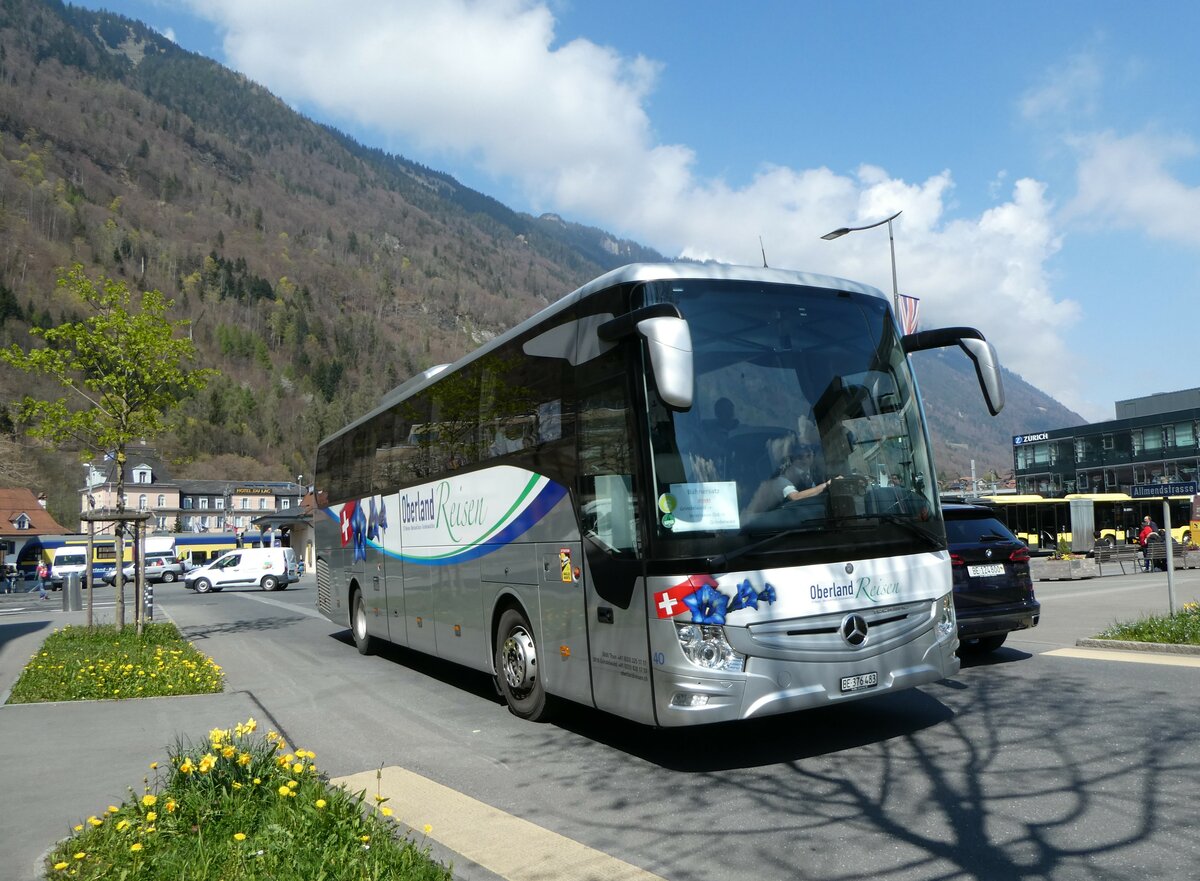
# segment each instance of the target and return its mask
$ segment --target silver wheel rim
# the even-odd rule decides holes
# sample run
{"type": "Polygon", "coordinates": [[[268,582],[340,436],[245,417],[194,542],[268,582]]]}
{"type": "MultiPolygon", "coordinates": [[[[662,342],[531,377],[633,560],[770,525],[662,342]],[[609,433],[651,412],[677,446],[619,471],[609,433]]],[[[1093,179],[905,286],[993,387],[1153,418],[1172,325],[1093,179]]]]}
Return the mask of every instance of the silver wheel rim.
{"type": "Polygon", "coordinates": [[[356,638],[361,642],[366,636],[366,620],[364,604],[360,598],[356,603],[354,621],[354,630],[356,638]]]}
{"type": "Polygon", "coordinates": [[[501,647],[501,667],[506,682],[513,693],[519,696],[526,694],[534,687],[537,674],[536,646],[531,636],[523,627],[517,627],[508,635],[501,647]]]}

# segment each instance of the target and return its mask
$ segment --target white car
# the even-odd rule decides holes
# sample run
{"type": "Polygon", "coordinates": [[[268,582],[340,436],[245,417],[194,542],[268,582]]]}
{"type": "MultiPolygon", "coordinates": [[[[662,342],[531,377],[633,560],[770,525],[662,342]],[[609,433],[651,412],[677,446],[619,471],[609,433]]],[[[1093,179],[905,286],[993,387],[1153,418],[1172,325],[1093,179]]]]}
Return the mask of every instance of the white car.
{"type": "Polygon", "coordinates": [[[289,547],[268,547],[264,548],[247,548],[230,551],[207,565],[190,570],[184,577],[186,587],[193,589],[198,593],[221,590],[227,587],[259,587],[264,590],[280,590],[299,580],[298,562],[294,550],[289,547]]]}

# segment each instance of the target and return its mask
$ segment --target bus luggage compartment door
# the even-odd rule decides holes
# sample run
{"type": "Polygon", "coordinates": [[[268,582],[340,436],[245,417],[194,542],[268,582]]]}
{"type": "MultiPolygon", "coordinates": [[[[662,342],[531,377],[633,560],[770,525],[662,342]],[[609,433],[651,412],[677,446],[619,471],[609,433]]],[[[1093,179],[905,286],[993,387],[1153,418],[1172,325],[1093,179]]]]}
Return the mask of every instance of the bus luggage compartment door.
{"type": "Polygon", "coordinates": [[[587,651],[588,644],[580,542],[540,543],[537,547],[540,566],[541,646],[542,668],[548,690],[553,694],[588,705],[593,703],[587,651]]]}

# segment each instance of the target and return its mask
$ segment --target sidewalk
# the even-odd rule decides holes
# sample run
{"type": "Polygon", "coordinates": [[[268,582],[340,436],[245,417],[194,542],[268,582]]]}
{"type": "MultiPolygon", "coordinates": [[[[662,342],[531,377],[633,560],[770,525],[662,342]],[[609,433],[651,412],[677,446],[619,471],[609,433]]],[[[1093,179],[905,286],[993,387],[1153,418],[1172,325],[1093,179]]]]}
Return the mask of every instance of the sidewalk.
{"type": "MultiPolygon", "coordinates": [[[[0,766],[0,790],[4,795],[4,821],[0,826],[0,874],[7,881],[34,881],[43,877],[41,859],[57,840],[70,834],[74,826],[129,798],[129,787],[140,788],[152,761],[165,761],[178,736],[201,737],[216,726],[224,728],[253,716],[265,728],[282,730],[252,695],[244,692],[132,700],[10,705],[3,703],[26,663],[55,628],[86,623],[85,612],[62,612],[62,593],[52,593],[51,600],[39,601],[35,591],[31,600],[18,603],[6,595],[0,625],[0,740],[4,745],[4,758],[0,766]]],[[[112,623],[112,607],[97,611],[96,623],[112,623]]]]}

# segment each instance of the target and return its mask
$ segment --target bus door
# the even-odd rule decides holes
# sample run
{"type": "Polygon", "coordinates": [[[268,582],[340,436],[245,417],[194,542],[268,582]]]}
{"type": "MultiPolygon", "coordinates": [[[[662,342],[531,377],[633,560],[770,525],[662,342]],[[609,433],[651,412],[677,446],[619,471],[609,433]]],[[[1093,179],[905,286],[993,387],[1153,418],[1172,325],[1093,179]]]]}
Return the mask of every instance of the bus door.
{"type": "Polygon", "coordinates": [[[594,706],[648,724],[655,724],[649,654],[647,602],[645,596],[644,566],[639,557],[640,516],[633,445],[634,431],[625,376],[616,376],[581,396],[578,415],[579,471],[577,495],[583,540],[584,564],[582,568],[594,706]]]}

